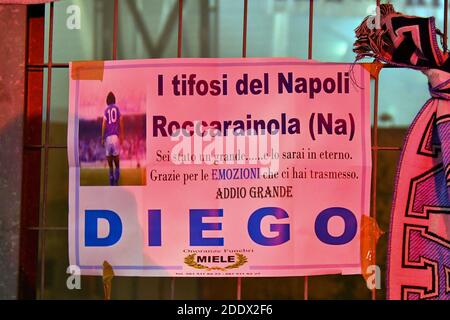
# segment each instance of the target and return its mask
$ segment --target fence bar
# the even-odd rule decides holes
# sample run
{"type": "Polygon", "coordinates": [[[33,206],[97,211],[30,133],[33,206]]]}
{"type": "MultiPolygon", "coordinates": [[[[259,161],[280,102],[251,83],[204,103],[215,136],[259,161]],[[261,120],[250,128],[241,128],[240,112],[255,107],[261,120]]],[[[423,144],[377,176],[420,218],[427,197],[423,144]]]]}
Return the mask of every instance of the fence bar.
{"type": "Polygon", "coordinates": [[[178,0],[178,36],[177,53],[177,57],[180,58],[182,57],[182,45],[183,17],[183,0],[178,0]]]}
{"type": "Polygon", "coordinates": [[[310,0],[309,11],[309,23],[308,42],[308,59],[312,59],[313,38],[313,26],[314,8],[314,4],[313,0],[310,0]]]}
{"type": "Polygon", "coordinates": [[[36,231],[67,231],[68,229],[68,227],[28,227],[27,230],[36,231]]]}
{"type": "MultiPolygon", "coordinates": [[[[248,4],[248,0],[244,0],[243,11],[243,30],[242,51],[242,57],[246,59],[247,49],[247,30],[248,4]]],[[[242,288],[242,279],[241,277],[237,277],[237,285],[236,298],[237,300],[241,300],[242,288]]]]}
{"type": "Polygon", "coordinates": [[[385,151],[401,151],[402,149],[401,147],[397,147],[381,146],[372,146],[372,150],[385,151]]]}
{"type": "MultiPolygon", "coordinates": [[[[48,68],[48,64],[46,63],[41,63],[39,64],[33,63],[29,64],[28,64],[25,66],[29,69],[43,69],[48,68]]],[[[52,63],[52,68],[68,68],[70,64],[66,63],[52,63]]],[[[398,69],[402,69],[407,67],[391,65],[387,64],[383,64],[383,69],[393,69],[391,68],[398,69]]]]}
{"type": "Polygon", "coordinates": [[[118,38],[118,15],[119,7],[118,0],[114,0],[114,8],[113,27],[113,45],[112,54],[113,60],[116,60],[117,58],[118,38]]]}
{"type": "MultiPolygon", "coordinates": [[[[37,267],[39,244],[39,233],[27,231],[28,226],[35,226],[39,224],[41,176],[41,150],[30,150],[24,149],[22,167],[22,190],[20,232],[19,277],[19,299],[35,299],[37,291],[37,267]]],[[[23,137],[24,144],[42,144],[42,136],[43,70],[38,70],[31,72],[27,69],[25,73],[25,92],[24,111],[25,115],[23,137]]],[[[45,4],[27,6],[27,26],[25,63],[43,63],[44,57],[45,11],[45,4]]]]}
{"type": "Polygon", "coordinates": [[[244,0],[244,4],[243,21],[243,33],[242,52],[242,57],[245,58],[247,53],[247,26],[248,8],[248,0],[244,0]]]}
{"type": "Polygon", "coordinates": [[[308,300],[309,298],[309,278],[308,276],[304,276],[304,300],[308,300]]]}
{"type": "MultiPolygon", "coordinates": [[[[372,171],[372,206],[371,215],[376,221],[377,215],[377,208],[376,204],[377,200],[377,176],[378,156],[378,152],[379,148],[378,143],[378,105],[379,83],[378,76],[375,80],[374,105],[374,114],[373,137],[373,145],[372,152],[373,156],[372,171]]],[[[376,243],[374,239],[374,250],[373,264],[376,265],[376,243]]],[[[372,288],[372,300],[376,300],[376,288],[372,288]]]]}
{"type": "MultiPolygon", "coordinates": [[[[373,158],[372,167],[372,197],[371,214],[372,218],[376,221],[377,215],[377,208],[376,204],[377,198],[377,178],[378,156],[378,151],[380,148],[378,145],[378,105],[379,83],[379,79],[378,75],[375,79],[374,94],[374,116],[373,133],[372,154],[373,158]]],[[[374,248],[373,256],[373,264],[376,265],[376,242],[374,238],[373,248],[374,248]]],[[[371,299],[376,301],[376,288],[373,288],[371,294],[371,299]]],[[[376,11],[378,15],[380,6],[381,0],[376,0],[376,11]]]]}
{"type": "Polygon", "coordinates": [[[447,43],[448,29],[447,31],[448,25],[448,0],[445,0],[444,3],[444,38],[443,40],[445,45],[445,48],[447,48],[447,43]]]}
{"type": "MultiPolygon", "coordinates": [[[[309,20],[308,41],[308,60],[312,59],[313,53],[312,54],[313,44],[313,32],[314,24],[313,26],[314,8],[314,4],[313,0],[310,0],[309,7],[309,20]]],[[[309,298],[309,277],[305,275],[304,280],[304,300],[308,300],[309,298]]]]}
{"type": "MultiPolygon", "coordinates": [[[[49,156],[49,149],[48,147],[50,139],[51,98],[52,76],[52,61],[53,39],[54,9],[54,3],[50,2],[50,8],[48,46],[47,92],[46,103],[45,139],[44,142],[44,166],[43,189],[43,203],[41,213],[40,226],[46,228],[46,216],[48,193],[48,178],[49,156]]],[[[40,254],[40,299],[44,299],[45,281],[45,249],[46,245],[45,232],[40,232],[39,234],[41,247],[40,254]]]]}
{"type": "MultiPolygon", "coordinates": [[[[45,146],[42,144],[26,144],[25,143],[24,148],[29,149],[43,149],[45,146]]],[[[65,145],[59,145],[53,144],[49,144],[46,146],[50,149],[65,149],[68,147],[65,145]]]]}
{"type": "Polygon", "coordinates": [[[242,292],[242,279],[243,278],[239,277],[237,279],[237,300],[241,300],[242,292]]]}
{"type": "MultiPolygon", "coordinates": [[[[177,58],[181,58],[182,56],[182,43],[183,23],[183,0],[178,0],[178,25],[177,46],[177,58]]],[[[175,277],[171,277],[170,282],[170,300],[174,300],[175,298],[175,291],[176,279],[175,277]]]]}
{"type": "Polygon", "coordinates": [[[174,277],[171,278],[170,293],[170,300],[174,300],[175,298],[175,290],[176,278],[174,277]]]}
{"type": "MultiPolygon", "coordinates": [[[[41,69],[48,68],[48,63],[43,63],[41,64],[28,64],[25,66],[29,69],[41,69]]],[[[68,68],[69,66],[69,64],[67,63],[52,63],[52,68],[68,68]]]]}

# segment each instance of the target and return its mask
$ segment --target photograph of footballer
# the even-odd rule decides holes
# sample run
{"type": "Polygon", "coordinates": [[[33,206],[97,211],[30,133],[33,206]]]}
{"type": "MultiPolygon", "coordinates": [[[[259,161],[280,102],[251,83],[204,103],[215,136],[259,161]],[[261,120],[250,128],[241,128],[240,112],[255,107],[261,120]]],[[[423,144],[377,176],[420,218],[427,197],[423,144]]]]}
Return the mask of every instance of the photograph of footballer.
{"type": "Polygon", "coordinates": [[[82,95],[79,111],[79,152],[80,174],[80,186],[105,186],[146,185],[146,129],[145,94],[139,90],[131,92],[122,86],[117,85],[112,77],[93,90],[82,95]]]}
{"type": "Polygon", "coordinates": [[[116,104],[115,95],[109,91],[106,101],[107,106],[103,115],[102,128],[102,135],[101,142],[105,149],[105,154],[109,168],[109,181],[111,186],[119,184],[120,172],[120,147],[124,134],[123,123],[119,107],[116,104]]]}

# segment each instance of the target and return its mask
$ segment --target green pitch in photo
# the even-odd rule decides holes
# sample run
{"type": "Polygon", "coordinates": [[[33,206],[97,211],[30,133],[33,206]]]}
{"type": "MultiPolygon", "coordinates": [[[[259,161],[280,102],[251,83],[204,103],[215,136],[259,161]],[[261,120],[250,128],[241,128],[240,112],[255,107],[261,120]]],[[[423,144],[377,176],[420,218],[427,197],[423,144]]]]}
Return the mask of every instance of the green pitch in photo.
{"type": "MultiPolygon", "coordinates": [[[[110,186],[109,177],[109,170],[106,166],[106,168],[80,168],[80,186],[110,186]]],[[[146,168],[120,168],[120,174],[119,185],[146,185],[146,168]]]]}

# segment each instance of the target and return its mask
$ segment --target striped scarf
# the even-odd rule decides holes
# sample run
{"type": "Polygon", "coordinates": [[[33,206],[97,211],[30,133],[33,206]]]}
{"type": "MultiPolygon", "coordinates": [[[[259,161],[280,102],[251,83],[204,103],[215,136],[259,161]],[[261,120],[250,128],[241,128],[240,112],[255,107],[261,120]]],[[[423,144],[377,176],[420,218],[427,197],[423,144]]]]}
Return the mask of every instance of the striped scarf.
{"type": "Polygon", "coordinates": [[[450,299],[450,61],[446,46],[442,44],[443,50],[438,46],[437,37],[443,35],[436,29],[433,17],[426,18],[404,15],[395,11],[391,4],[384,4],[380,6],[378,28],[372,28],[374,17],[367,17],[355,31],[357,39],[354,45],[357,61],[367,56],[388,64],[420,70],[428,77],[431,97],[417,115],[407,133],[398,166],[392,205],[388,249],[387,284],[387,299],[450,299]]]}

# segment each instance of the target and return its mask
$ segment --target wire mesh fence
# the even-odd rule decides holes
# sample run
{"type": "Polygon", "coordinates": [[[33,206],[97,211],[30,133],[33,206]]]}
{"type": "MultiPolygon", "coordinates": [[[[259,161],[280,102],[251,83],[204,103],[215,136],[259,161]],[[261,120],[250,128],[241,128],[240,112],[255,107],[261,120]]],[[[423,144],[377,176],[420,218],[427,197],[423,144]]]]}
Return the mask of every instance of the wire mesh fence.
{"type": "MultiPolygon", "coordinates": [[[[60,80],[68,77],[68,61],[54,61],[55,3],[29,6],[27,30],[28,31],[27,50],[24,150],[23,207],[22,212],[21,295],[23,297],[51,298],[55,286],[51,279],[56,267],[48,259],[49,253],[57,251],[53,243],[67,244],[67,225],[57,225],[62,220],[53,218],[60,207],[49,205],[49,193],[59,192],[59,201],[64,204],[67,202],[67,191],[62,191],[66,186],[60,175],[52,173],[54,168],[60,168],[60,172],[67,173],[67,162],[65,138],[66,132],[52,128],[51,120],[53,96],[61,87],[67,87],[68,83],[60,80]],[[60,138],[52,138],[56,132],[60,133],[60,138]]],[[[206,280],[201,284],[185,279],[160,279],[156,281],[140,278],[133,281],[122,298],[159,298],[166,299],[199,297],[208,298],[266,298],[271,296],[263,290],[270,290],[279,286],[286,286],[287,290],[279,292],[279,298],[341,298],[350,297],[375,299],[384,297],[384,291],[373,289],[371,293],[362,295],[354,294],[342,295],[342,288],[334,290],[334,295],[321,295],[318,290],[329,282],[332,286],[343,280],[344,276],[330,277],[318,276],[283,279],[271,279],[272,283],[262,290],[261,285],[265,280],[257,279],[237,278],[206,280]],[[155,289],[153,295],[137,294],[149,287],[155,289]],[[186,290],[196,292],[192,295],[186,294],[186,290]]],[[[371,216],[377,219],[377,211],[389,211],[389,203],[383,202],[380,209],[380,194],[383,199],[390,199],[395,168],[385,163],[396,163],[400,149],[402,131],[395,140],[388,138],[396,129],[387,133],[379,128],[379,111],[380,77],[375,77],[372,82],[373,90],[372,154],[373,160],[371,207],[371,216]]],[[[119,39],[120,19],[125,8],[131,12],[137,8],[131,5],[136,0],[126,1],[113,0],[106,3],[113,7],[113,15],[108,22],[112,31],[112,40],[110,46],[109,59],[118,59],[120,50],[119,39]]],[[[175,0],[173,11],[176,15],[176,57],[183,58],[183,29],[186,25],[185,19],[190,19],[184,7],[189,0],[175,0]]],[[[308,34],[306,58],[314,59],[314,37],[319,30],[315,29],[315,1],[309,0],[307,18],[307,30],[300,31],[308,34]]],[[[248,29],[252,22],[249,18],[251,8],[248,0],[242,0],[241,57],[247,57],[248,43],[253,43],[249,37],[248,29]]],[[[87,292],[97,292],[92,298],[101,297],[101,286],[98,281],[90,279],[87,283],[87,292]]],[[[443,8],[444,40],[447,36],[448,0],[441,2],[443,8]]],[[[377,253],[377,258],[380,262],[385,259],[385,239],[378,246],[384,248],[377,253]]],[[[201,10],[210,5],[209,1],[199,0],[201,10]]],[[[349,287],[363,280],[356,276],[350,283],[349,287]]],[[[210,37],[203,37],[201,32],[199,42],[212,41],[210,37]]],[[[66,217],[66,212],[57,212],[60,218],[66,217]]],[[[60,278],[64,277],[65,270],[59,270],[60,278]]],[[[124,280],[116,279],[119,287],[124,280]]],[[[380,1],[376,0],[373,5],[379,6],[380,1]]],[[[369,292],[363,283],[360,287],[369,292]]],[[[59,43],[60,48],[64,49],[64,43],[59,43]]],[[[65,282],[56,286],[65,287],[65,282]]],[[[65,255],[61,260],[68,261],[65,255]]]]}

